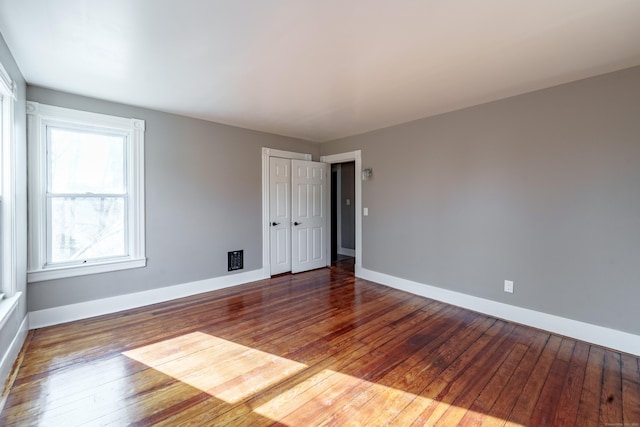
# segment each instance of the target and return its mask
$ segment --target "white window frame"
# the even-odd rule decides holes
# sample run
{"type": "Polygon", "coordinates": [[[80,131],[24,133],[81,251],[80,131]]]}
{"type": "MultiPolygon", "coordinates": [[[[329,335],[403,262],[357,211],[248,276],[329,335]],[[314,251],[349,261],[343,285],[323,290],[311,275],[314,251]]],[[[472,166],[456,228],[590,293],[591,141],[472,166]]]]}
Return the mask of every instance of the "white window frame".
{"type": "MultiPolygon", "coordinates": [[[[0,86],[1,118],[2,122],[0,140],[0,158],[2,174],[0,178],[0,272],[0,294],[4,294],[0,300],[10,298],[16,295],[17,289],[17,272],[16,209],[15,199],[16,167],[16,154],[14,124],[14,105],[17,98],[17,86],[0,63],[0,86]]],[[[6,317],[0,316],[0,321],[6,317]]]]}
{"type": "Polygon", "coordinates": [[[28,282],[33,282],[115,271],[146,266],[145,246],[144,177],[144,138],[145,124],[144,120],[93,113],[37,103],[27,101],[29,164],[29,259],[28,282]],[[47,128],[50,126],[67,129],[82,128],[90,128],[102,133],[117,133],[126,135],[125,163],[127,167],[126,185],[127,189],[126,204],[126,241],[128,256],[104,260],[91,260],[79,265],[47,265],[47,211],[46,207],[47,169],[46,149],[47,145],[47,128]]]}

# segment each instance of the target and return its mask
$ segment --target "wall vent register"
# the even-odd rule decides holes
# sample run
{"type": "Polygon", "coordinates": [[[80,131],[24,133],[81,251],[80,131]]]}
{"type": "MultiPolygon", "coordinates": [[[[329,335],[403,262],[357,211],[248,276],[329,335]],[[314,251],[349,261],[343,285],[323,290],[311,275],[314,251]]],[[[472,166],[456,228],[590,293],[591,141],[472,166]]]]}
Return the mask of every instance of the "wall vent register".
{"type": "Polygon", "coordinates": [[[243,250],[234,251],[228,252],[228,271],[231,271],[243,269],[243,250]]]}

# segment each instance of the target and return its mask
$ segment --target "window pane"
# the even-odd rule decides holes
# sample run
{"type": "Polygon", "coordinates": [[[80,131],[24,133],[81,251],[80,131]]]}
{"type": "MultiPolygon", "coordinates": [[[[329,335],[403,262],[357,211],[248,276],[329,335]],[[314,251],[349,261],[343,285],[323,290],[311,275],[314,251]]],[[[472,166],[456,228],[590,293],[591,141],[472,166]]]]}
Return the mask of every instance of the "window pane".
{"type": "Polygon", "coordinates": [[[97,134],[79,131],[55,128],[49,128],[48,149],[48,159],[50,171],[50,178],[49,191],[55,193],[95,193],[99,194],[124,193],[124,154],[125,136],[97,134]]]}
{"type": "Polygon", "coordinates": [[[5,232],[5,228],[9,228],[5,224],[2,205],[3,185],[2,181],[3,177],[2,165],[4,164],[3,157],[5,150],[4,132],[3,128],[4,122],[4,102],[3,97],[0,93],[0,301],[4,298],[5,293],[8,293],[9,289],[4,288],[9,286],[4,281],[3,267],[4,269],[4,256],[5,250],[11,250],[11,248],[4,248],[4,240],[3,236],[5,232]]]}
{"type": "Polygon", "coordinates": [[[56,263],[89,259],[114,257],[127,255],[125,248],[125,234],[124,197],[96,197],[72,198],[52,197],[50,201],[51,217],[50,263],[56,263]]]}

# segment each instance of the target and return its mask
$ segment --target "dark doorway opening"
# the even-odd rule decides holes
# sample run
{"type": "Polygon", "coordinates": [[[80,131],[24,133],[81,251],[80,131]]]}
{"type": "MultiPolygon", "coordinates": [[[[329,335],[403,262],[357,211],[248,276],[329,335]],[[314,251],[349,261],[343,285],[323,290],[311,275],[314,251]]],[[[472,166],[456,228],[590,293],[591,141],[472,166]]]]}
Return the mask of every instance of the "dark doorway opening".
{"type": "Polygon", "coordinates": [[[331,172],[331,263],[334,263],[342,257],[350,257],[355,258],[355,168],[355,162],[351,161],[332,165],[331,172]]]}
{"type": "Polygon", "coordinates": [[[336,169],[332,169],[331,174],[332,174],[331,187],[331,263],[333,264],[337,259],[337,196],[338,172],[336,169]]]}

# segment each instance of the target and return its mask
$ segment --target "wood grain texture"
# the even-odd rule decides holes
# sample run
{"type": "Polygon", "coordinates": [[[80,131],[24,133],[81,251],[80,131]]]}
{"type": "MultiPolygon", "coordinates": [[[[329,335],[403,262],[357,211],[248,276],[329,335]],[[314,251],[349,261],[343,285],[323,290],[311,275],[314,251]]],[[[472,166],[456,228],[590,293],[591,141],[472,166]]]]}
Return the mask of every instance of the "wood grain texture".
{"type": "Polygon", "coordinates": [[[354,278],[352,260],[342,260],[335,267],[294,275],[284,275],[254,283],[141,308],[32,331],[0,416],[1,426],[152,425],[175,426],[227,425],[240,426],[428,425],[433,426],[571,426],[640,425],[640,360],[635,357],[512,323],[354,278]]]}

